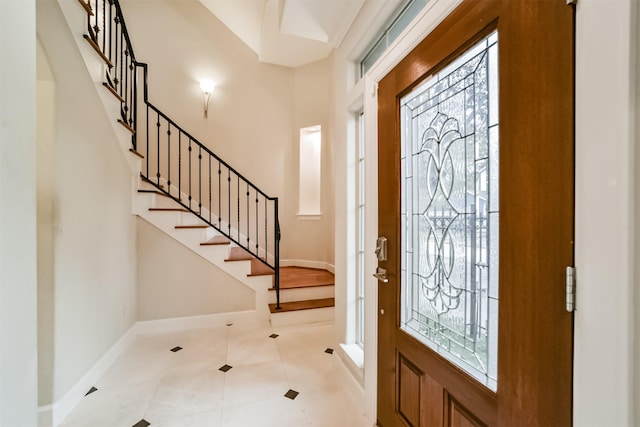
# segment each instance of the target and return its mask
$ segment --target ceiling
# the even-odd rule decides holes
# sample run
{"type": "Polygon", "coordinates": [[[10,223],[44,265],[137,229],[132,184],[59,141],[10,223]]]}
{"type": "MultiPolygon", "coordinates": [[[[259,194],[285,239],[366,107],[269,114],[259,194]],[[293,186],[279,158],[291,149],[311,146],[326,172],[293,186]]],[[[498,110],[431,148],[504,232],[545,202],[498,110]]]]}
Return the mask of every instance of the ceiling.
{"type": "Polygon", "coordinates": [[[298,67],[327,57],[334,48],[338,47],[355,19],[365,0],[199,0],[250,48],[256,52],[261,62],[291,67],[298,67]]]}

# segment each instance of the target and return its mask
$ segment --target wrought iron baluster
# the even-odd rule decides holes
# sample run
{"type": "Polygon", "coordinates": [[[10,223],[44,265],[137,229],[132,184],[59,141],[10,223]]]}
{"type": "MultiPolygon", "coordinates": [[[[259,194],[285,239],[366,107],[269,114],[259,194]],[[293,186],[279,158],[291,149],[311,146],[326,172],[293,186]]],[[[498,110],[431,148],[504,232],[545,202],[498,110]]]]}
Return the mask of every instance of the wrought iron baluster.
{"type": "Polygon", "coordinates": [[[138,69],[137,63],[133,70],[133,112],[132,110],[133,116],[133,120],[132,127],[135,131],[132,136],[132,141],[133,149],[137,151],[137,133],[138,103],[138,82],[137,73],[138,69]]]}
{"type": "Polygon", "coordinates": [[[120,57],[118,61],[120,73],[119,72],[120,90],[120,94],[123,98],[127,95],[123,88],[124,86],[123,77],[124,79],[123,67],[124,45],[124,37],[122,32],[122,28],[121,27],[120,36],[120,57]]]}
{"type": "Polygon", "coordinates": [[[236,214],[237,218],[237,224],[236,222],[237,228],[237,239],[239,243],[240,241],[240,231],[241,227],[240,222],[240,178],[236,173],[237,187],[237,191],[236,195],[237,201],[237,210],[236,214]]]}
{"type": "Polygon", "coordinates": [[[171,193],[171,122],[168,121],[167,140],[167,191],[170,195],[171,193]]]}
{"type": "Polygon", "coordinates": [[[209,223],[213,222],[212,221],[212,211],[211,213],[212,207],[212,187],[211,189],[212,183],[211,161],[211,157],[209,154],[208,159],[209,179],[208,181],[209,199],[208,209],[209,213],[209,223]]]}
{"type": "Polygon", "coordinates": [[[100,29],[99,25],[99,21],[100,9],[97,0],[96,0],[95,4],[94,13],[94,20],[93,31],[94,29],[93,39],[95,43],[95,44],[99,49],[99,42],[100,44],[99,35],[100,29]]]}
{"type": "MultiPolygon", "coordinates": [[[[106,0],[102,0],[102,53],[105,53],[106,51],[107,32],[105,31],[107,18],[107,4],[106,0]]],[[[96,24],[97,26],[97,21],[96,24]]]]}
{"type": "Polygon", "coordinates": [[[119,43],[119,36],[120,20],[116,12],[114,20],[115,24],[115,28],[114,32],[113,37],[115,41],[115,58],[113,59],[113,63],[114,67],[112,68],[113,76],[113,82],[116,90],[120,95],[121,93],[119,85],[120,80],[118,76],[118,58],[120,46],[119,43]]]}
{"type": "Polygon", "coordinates": [[[249,188],[249,184],[247,181],[246,186],[247,187],[246,194],[246,205],[247,203],[246,217],[247,227],[246,225],[247,241],[247,247],[250,251],[250,230],[249,223],[250,217],[249,213],[250,211],[249,194],[250,196],[249,188]]]}
{"type": "Polygon", "coordinates": [[[156,172],[157,179],[157,183],[160,187],[160,178],[161,174],[160,173],[160,126],[161,128],[160,119],[160,115],[158,111],[157,113],[157,174],[156,172]]]}
{"type": "Polygon", "coordinates": [[[124,52],[124,89],[123,87],[125,101],[123,109],[124,115],[122,118],[126,124],[130,124],[128,119],[129,113],[129,102],[130,104],[129,97],[129,60],[128,47],[125,47],[124,52]]]}
{"type": "Polygon", "coordinates": [[[149,139],[149,106],[147,103],[146,110],[146,162],[146,178],[149,178],[149,165],[150,153],[149,148],[150,144],[149,139]]]}
{"type": "MultiPolygon", "coordinates": [[[[87,34],[90,38],[92,36],[91,25],[91,23],[90,2],[88,2],[89,7],[85,9],[90,9],[86,11],[87,17],[87,34]]],[[[82,0],[83,2],[84,4],[84,0],[82,0]]]]}
{"type": "Polygon", "coordinates": [[[199,213],[201,216],[202,212],[202,147],[203,146],[199,145],[198,162],[198,177],[199,181],[198,188],[199,192],[198,199],[198,203],[199,213]]]}
{"type": "Polygon", "coordinates": [[[113,46],[113,10],[114,6],[113,4],[113,0],[109,0],[109,20],[108,18],[109,26],[109,42],[108,57],[110,62],[112,62],[113,46]]]}
{"type": "MultiPolygon", "coordinates": [[[[256,202],[255,209],[255,218],[256,222],[255,226],[256,240],[255,249],[256,247],[256,252],[259,256],[259,202],[258,193],[257,189],[254,189],[256,195],[255,202],[256,202]]],[[[265,252],[265,261],[266,259],[266,250],[265,252]]]]}
{"type": "Polygon", "coordinates": [[[102,0],[102,7],[103,11],[102,16],[103,20],[102,25],[103,40],[102,43],[102,50],[103,54],[106,54],[106,1],[108,0],[102,0]]]}
{"type": "Polygon", "coordinates": [[[222,162],[218,161],[218,228],[220,231],[222,227],[221,224],[222,219],[221,214],[221,197],[222,199],[221,192],[221,163],[222,162]]]}
{"type": "Polygon", "coordinates": [[[279,277],[280,279],[279,270],[279,251],[280,231],[278,217],[278,199],[274,197],[274,221],[275,239],[274,243],[275,245],[274,253],[275,257],[274,262],[275,266],[274,271],[274,278],[276,294],[276,308],[277,310],[281,309],[280,302],[280,290],[279,277]]]}
{"type": "Polygon", "coordinates": [[[189,200],[189,209],[191,209],[192,191],[192,175],[191,170],[192,172],[192,140],[193,139],[189,138],[189,145],[188,149],[189,155],[188,169],[189,189],[188,202],[189,200]]]}
{"type": "Polygon", "coordinates": [[[228,215],[227,219],[228,223],[228,235],[231,236],[231,210],[230,212],[231,206],[231,172],[229,168],[227,166],[228,176],[227,178],[228,182],[228,193],[227,197],[228,201],[228,215]]]}
{"type": "MultiPolygon", "coordinates": [[[[129,124],[132,129],[135,129],[135,125],[133,117],[134,111],[134,74],[133,55],[130,54],[128,58],[129,65],[128,66],[128,80],[130,96],[129,97],[128,112],[129,124]]],[[[135,136],[135,131],[132,135],[132,143],[135,136]]]]}
{"type": "Polygon", "coordinates": [[[182,175],[181,166],[182,151],[181,146],[181,136],[182,132],[180,131],[178,134],[178,199],[182,201],[181,183],[181,179],[182,175]]]}

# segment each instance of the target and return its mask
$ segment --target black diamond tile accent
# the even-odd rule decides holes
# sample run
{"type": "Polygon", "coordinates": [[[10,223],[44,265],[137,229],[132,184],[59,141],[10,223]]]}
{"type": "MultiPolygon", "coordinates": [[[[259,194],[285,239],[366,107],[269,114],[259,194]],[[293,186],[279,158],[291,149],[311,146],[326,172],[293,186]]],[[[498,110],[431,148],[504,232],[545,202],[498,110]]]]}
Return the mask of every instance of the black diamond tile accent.
{"type": "Polygon", "coordinates": [[[179,351],[182,350],[182,347],[177,346],[173,348],[169,351],[175,352],[174,353],[179,351]]]}
{"type": "Polygon", "coordinates": [[[273,333],[275,334],[271,334],[269,337],[274,339],[278,337],[280,335],[273,333]]]}
{"type": "Polygon", "coordinates": [[[143,419],[141,420],[132,426],[133,427],[147,427],[151,425],[149,422],[143,419]]]}
{"type": "Polygon", "coordinates": [[[92,388],[84,395],[87,396],[92,393],[98,390],[98,389],[94,387],[90,387],[92,388]]]}
{"type": "Polygon", "coordinates": [[[225,372],[230,371],[228,370],[232,369],[232,366],[226,364],[220,368],[219,369],[220,371],[225,372]]]}
{"type": "Polygon", "coordinates": [[[329,354],[333,354],[334,350],[331,348],[327,348],[325,351],[325,353],[329,354]]]}
{"type": "Polygon", "coordinates": [[[290,389],[289,389],[287,393],[284,396],[292,400],[294,400],[299,394],[300,393],[294,390],[290,389]]]}

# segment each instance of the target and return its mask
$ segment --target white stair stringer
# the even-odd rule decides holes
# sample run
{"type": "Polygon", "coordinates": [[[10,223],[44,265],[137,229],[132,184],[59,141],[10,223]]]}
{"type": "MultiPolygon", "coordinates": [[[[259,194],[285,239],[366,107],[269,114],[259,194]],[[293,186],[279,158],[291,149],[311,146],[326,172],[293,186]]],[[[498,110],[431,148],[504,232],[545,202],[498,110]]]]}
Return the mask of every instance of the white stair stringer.
{"type": "Polygon", "coordinates": [[[165,211],[150,211],[149,208],[156,207],[157,202],[163,207],[180,207],[179,205],[166,197],[155,193],[139,193],[135,189],[134,201],[134,213],[139,216],[201,257],[255,291],[255,307],[257,318],[261,320],[269,320],[268,304],[269,294],[268,288],[272,287],[272,276],[248,276],[251,270],[251,261],[224,261],[228,256],[230,247],[238,246],[233,243],[227,245],[200,245],[204,242],[219,233],[211,227],[204,229],[176,229],[175,225],[186,225],[203,224],[203,222],[193,214],[189,212],[165,211]]]}

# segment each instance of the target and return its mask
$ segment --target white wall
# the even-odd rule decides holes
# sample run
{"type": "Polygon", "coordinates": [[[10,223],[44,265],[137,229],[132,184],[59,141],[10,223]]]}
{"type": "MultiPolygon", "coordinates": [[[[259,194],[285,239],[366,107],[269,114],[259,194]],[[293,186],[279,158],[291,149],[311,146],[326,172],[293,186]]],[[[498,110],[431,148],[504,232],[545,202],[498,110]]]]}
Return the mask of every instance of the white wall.
{"type": "Polygon", "coordinates": [[[149,63],[149,97],[151,102],[170,116],[186,130],[271,196],[279,197],[282,234],[281,259],[314,261],[333,264],[333,241],[330,237],[333,223],[332,170],[330,144],[323,146],[322,193],[323,218],[319,221],[306,221],[297,219],[298,143],[299,127],[323,124],[323,132],[328,130],[330,102],[330,76],[328,59],[297,69],[259,63],[257,55],[229,30],[197,0],[170,1],[124,0],[122,6],[137,60],[149,63]],[[199,82],[203,78],[212,79],[217,85],[211,96],[207,120],[203,116],[203,108],[199,82]]]}
{"type": "Polygon", "coordinates": [[[238,281],[182,245],[143,219],[138,218],[137,223],[138,295],[138,320],[141,321],[242,311],[255,309],[255,291],[238,281]]]}
{"type": "Polygon", "coordinates": [[[55,97],[55,126],[53,160],[53,216],[52,225],[54,237],[53,292],[53,371],[52,398],[57,403],[70,389],[136,321],[136,224],[131,212],[131,174],[87,70],[81,59],[74,40],[56,2],[43,1],[37,4],[37,33],[50,63],[56,86],[55,97]]]}
{"type": "Polygon", "coordinates": [[[52,403],[53,380],[54,344],[53,340],[54,314],[54,251],[53,215],[54,197],[54,155],[55,133],[55,106],[56,98],[54,77],[50,68],[48,60],[39,40],[37,46],[37,198],[37,247],[38,305],[38,376],[39,406],[46,405],[52,403]]]}
{"type": "Polygon", "coordinates": [[[289,168],[285,194],[283,200],[285,209],[281,217],[283,224],[283,237],[282,246],[284,259],[301,260],[311,260],[333,265],[334,261],[333,221],[334,215],[333,176],[333,161],[331,139],[330,109],[332,104],[331,77],[331,57],[294,69],[292,82],[294,98],[293,111],[293,132],[295,136],[295,142],[292,148],[286,155],[289,168]],[[315,125],[322,125],[321,166],[321,198],[320,203],[321,215],[317,216],[298,215],[299,173],[299,129],[315,125]]]}
{"type": "Polygon", "coordinates": [[[0,121],[0,426],[33,426],[37,424],[36,412],[37,404],[37,328],[36,305],[37,280],[36,271],[36,117],[36,69],[35,4],[34,0],[10,0],[0,2],[0,121]]]}

